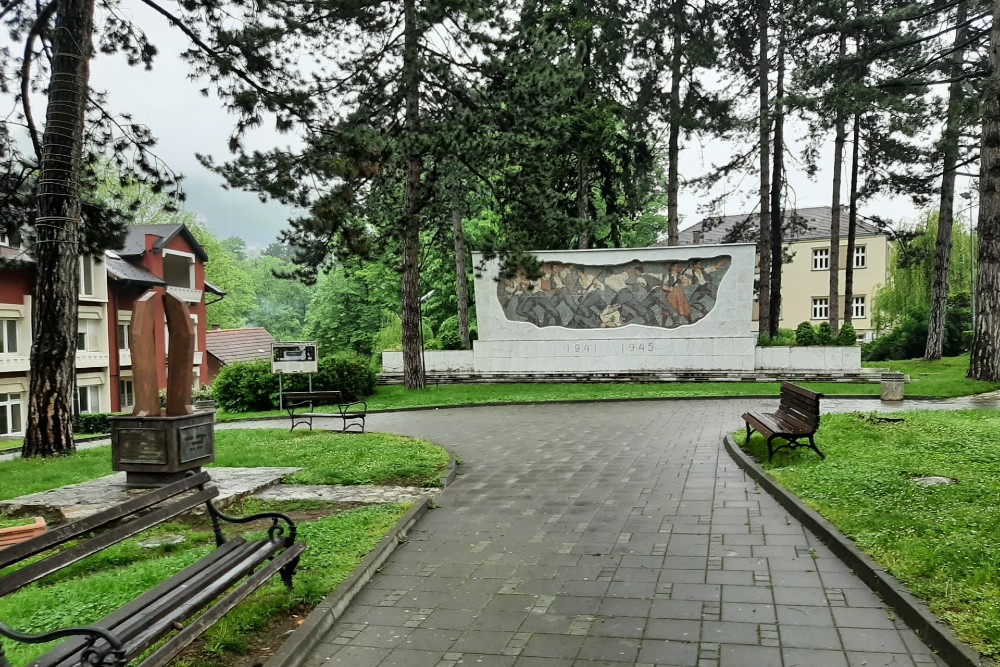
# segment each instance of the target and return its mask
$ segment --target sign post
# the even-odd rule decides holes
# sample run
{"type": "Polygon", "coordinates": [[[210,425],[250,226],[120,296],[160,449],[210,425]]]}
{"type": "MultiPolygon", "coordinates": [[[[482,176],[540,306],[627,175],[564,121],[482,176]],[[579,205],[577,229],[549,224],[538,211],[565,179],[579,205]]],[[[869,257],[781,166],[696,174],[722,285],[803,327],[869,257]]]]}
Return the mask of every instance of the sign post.
{"type": "Polygon", "coordinates": [[[310,392],[312,383],[312,374],[318,372],[318,346],[316,342],[276,342],[271,344],[271,355],[272,373],[277,374],[279,378],[279,409],[283,409],[283,388],[282,375],[287,374],[309,374],[310,392]]]}

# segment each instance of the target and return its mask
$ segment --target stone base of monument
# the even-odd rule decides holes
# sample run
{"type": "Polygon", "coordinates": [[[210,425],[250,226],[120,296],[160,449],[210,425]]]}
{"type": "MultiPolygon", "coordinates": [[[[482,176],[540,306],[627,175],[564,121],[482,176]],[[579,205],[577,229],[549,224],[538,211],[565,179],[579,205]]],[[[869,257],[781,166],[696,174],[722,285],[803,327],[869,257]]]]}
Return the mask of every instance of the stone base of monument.
{"type": "Polygon", "coordinates": [[[126,485],[133,488],[150,488],[168,484],[181,478],[189,472],[197,472],[205,465],[215,461],[215,411],[209,411],[179,416],[124,416],[111,418],[111,434],[113,470],[126,472],[126,485]]]}

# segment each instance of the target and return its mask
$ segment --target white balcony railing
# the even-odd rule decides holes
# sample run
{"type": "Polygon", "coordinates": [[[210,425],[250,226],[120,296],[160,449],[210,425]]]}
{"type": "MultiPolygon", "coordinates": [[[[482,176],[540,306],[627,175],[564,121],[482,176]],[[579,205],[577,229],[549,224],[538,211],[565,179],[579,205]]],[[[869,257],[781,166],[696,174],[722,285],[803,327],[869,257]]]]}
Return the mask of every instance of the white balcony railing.
{"type": "Polygon", "coordinates": [[[201,290],[186,288],[168,285],[166,288],[166,292],[187,303],[200,303],[204,292],[201,290]]]}
{"type": "Polygon", "coordinates": [[[101,368],[108,367],[110,362],[109,354],[105,352],[78,351],[76,355],[76,368],[101,368]]]}
{"type": "Polygon", "coordinates": [[[0,355],[0,373],[15,372],[26,372],[30,370],[30,355],[26,353],[24,354],[6,354],[0,355]]]}

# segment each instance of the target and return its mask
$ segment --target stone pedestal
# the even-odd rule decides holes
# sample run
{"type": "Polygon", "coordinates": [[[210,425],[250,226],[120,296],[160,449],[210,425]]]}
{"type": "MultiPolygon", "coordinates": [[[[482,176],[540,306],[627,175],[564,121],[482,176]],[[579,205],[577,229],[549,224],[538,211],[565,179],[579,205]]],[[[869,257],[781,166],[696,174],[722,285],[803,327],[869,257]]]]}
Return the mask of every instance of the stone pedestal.
{"type": "Polygon", "coordinates": [[[215,462],[215,440],[214,435],[215,411],[209,411],[177,416],[124,416],[111,418],[111,431],[113,470],[126,472],[126,485],[137,488],[161,486],[180,479],[189,471],[198,472],[204,464],[215,462]]]}
{"type": "Polygon", "coordinates": [[[905,376],[903,373],[883,373],[881,381],[881,400],[886,401],[902,401],[904,398],[905,376]]]}

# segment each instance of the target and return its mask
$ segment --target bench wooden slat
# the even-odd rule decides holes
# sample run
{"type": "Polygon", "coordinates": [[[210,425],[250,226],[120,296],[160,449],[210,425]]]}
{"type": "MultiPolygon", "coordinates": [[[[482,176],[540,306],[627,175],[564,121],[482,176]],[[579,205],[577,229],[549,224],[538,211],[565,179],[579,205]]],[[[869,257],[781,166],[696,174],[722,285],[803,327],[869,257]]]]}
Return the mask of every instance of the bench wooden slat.
{"type": "Polygon", "coordinates": [[[130,515],[160,503],[172,497],[191,490],[210,481],[208,472],[202,472],[165,486],[98,513],[74,522],[55,527],[38,537],[0,552],[0,570],[8,566],[103,527],[130,515]]]}
{"type": "Polygon", "coordinates": [[[189,645],[210,627],[282,568],[299,557],[307,546],[300,542],[291,546],[265,566],[248,578],[244,585],[230,593],[183,630],[173,637],[143,662],[143,667],[164,667],[180,652],[189,645]]]}
{"type": "Polygon", "coordinates": [[[8,594],[98,552],[107,547],[123,541],[149,528],[181,514],[216,497],[218,493],[217,487],[209,487],[190,496],[150,512],[50,557],[27,566],[0,580],[0,596],[8,594]]]}
{"type": "MultiPolygon", "coordinates": [[[[102,619],[93,625],[114,632],[131,617],[142,612],[176,587],[179,582],[194,578],[197,574],[210,570],[217,562],[226,558],[236,549],[246,543],[241,539],[230,541],[214,550],[210,554],[165,580],[158,585],[102,619]]],[[[60,664],[69,656],[77,652],[86,645],[86,639],[74,638],[64,642],[42,656],[39,667],[53,667],[60,664]]]]}

